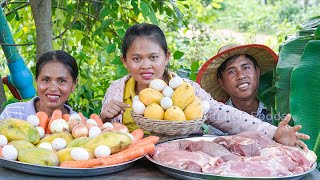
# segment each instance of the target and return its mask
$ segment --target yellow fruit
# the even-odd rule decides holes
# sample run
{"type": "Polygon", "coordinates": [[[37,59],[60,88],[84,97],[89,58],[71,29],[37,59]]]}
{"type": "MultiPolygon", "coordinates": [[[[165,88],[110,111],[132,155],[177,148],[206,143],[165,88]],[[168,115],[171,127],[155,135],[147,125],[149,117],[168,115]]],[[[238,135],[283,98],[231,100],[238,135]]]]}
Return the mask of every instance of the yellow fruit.
{"type": "Polygon", "coordinates": [[[117,132],[105,132],[107,133],[103,133],[96,137],[90,140],[85,146],[85,148],[87,148],[94,152],[95,148],[99,146],[100,145],[104,145],[108,146],[111,150],[111,154],[116,153],[125,149],[132,143],[132,138],[131,140],[130,136],[125,133],[117,132]]]}
{"type": "Polygon", "coordinates": [[[145,110],[144,113],[144,117],[152,119],[155,119],[162,120],[164,116],[164,112],[163,108],[159,105],[155,103],[151,103],[153,104],[148,105],[145,110]]]}
{"type": "MultiPolygon", "coordinates": [[[[70,148],[66,148],[61,150],[57,152],[57,154],[59,158],[60,163],[64,162],[65,161],[71,161],[74,159],[71,156],[71,150],[75,148],[76,147],[68,147],[70,148]]],[[[94,157],[94,155],[93,151],[87,148],[84,148],[88,151],[89,155],[89,159],[93,159],[94,157]]]]}
{"type": "Polygon", "coordinates": [[[27,141],[23,140],[16,140],[12,141],[8,144],[13,146],[17,149],[18,153],[24,150],[32,148],[35,148],[35,146],[31,143],[27,141]]]}
{"type": "Polygon", "coordinates": [[[184,112],[177,106],[173,106],[171,107],[165,111],[164,118],[165,120],[178,121],[182,121],[186,120],[186,118],[184,112]]]}
{"type": "Polygon", "coordinates": [[[195,93],[194,89],[192,85],[188,83],[184,83],[178,87],[174,92],[173,97],[172,95],[173,104],[174,106],[178,106],[179,107],[183,110],[184,110],[186,106],[190,104],[194,99],[195,95],[195,93]]]}
{"type": "Polygon", "coordinates": [[[62,138],[66,141],[67,145],[71,140],[72,142],[73,138],[71,134],[72,133],[64,132],[60,132],[52,134],[46,136],[40,140],[40,141],[37,145],[38,148],[39,144],[44,143],[42,142],[47,142],[51,144],[54,139],[58,138],[62,138]]]}
{"type": "Polygon", "coordinates": [[[59,164],[59,159],[57,153],[51,150],[50,150],[43,148],[32,148],[20,152],[18,156],[18,160],[22,162],[26,162],[26,163],[39,165],[48,166],[58,166],[59,164]]]}
{"type": "Polygon", "coordinates": [[[37,129],[32,125],[26,121],[18,119],[13,118],[10,118],[6,119],[0,120],[0,134],[5,135],[9,142],[15,140],[25,140],[35,145],[36,144],[39,142],[40,138],[40,136],[37,129]]]}
{"type": "Polygon", "coordinates": [[[187,120],[190,120],[201,119],[203,115],[203,111],[202,104],[201,102],[194,102],[190,104],[185,108],[184,113],[186,117],[187,120]]]}
{"type": "Polygon", "coordinates": [[[84,147],[86,144],[90,139],[89,137],[81,137],[77,138],[69,142],[66,147],[68,148],[71,147],[84,147]]]}
{"type": "Polygon", "coordinates": [[[139,98],[141,102],[147,106],[153,103],[160,104],[161,99],[163,98],[163,94],[160,92],[151,88],[145,88],[147,89],[143,89],[139,94],[139,98]]]}
{"type": "Polygon", "coordinates": [[[194,98],[192,102],[193,103],[197,102],[201,103],[202,101],[198,96],[194,96],[194,98]]]}

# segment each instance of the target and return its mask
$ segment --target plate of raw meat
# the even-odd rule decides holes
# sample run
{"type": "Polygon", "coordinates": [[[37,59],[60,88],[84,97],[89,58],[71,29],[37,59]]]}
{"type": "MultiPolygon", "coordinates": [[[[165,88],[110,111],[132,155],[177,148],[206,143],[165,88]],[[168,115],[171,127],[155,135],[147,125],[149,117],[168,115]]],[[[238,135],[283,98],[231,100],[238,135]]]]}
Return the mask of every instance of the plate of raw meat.
{"type": "Polygon", "coordinates": [[[297,147],[290,147],[279,144],[262,134],[253,132],[244,132],[239,134],[231,136],[206,136],[181,139],[164,142],[156,145],[156,149],[153,153],[146,156],[148,160],[152,162],[164,173],[180,179],[301,179],[316,168],[316,155],[311,151],[306,152],[297,147]]]}

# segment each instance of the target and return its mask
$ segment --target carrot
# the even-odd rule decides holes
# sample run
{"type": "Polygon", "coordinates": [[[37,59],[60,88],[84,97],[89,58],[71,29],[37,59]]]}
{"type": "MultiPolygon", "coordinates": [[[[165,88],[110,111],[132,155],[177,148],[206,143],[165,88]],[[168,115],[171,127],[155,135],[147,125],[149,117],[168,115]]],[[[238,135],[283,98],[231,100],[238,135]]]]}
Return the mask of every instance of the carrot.
{"type": "Polygon", "coordinates": [[[44,112],[40,111],[36,113],[37,118],[38,117],[40,121],[39,126],[43,128],[45,131],[45,133],[48,126],[49,120],[48,115],[44,112]]]}
{"type": "Polygon", "coordinates": [[[51,119],[51,120],[60,119],[62,118],[62,111],[59,109],[55,109],[52,114],[51,119]]]}
{"type": "Polygon", "coordinates": [[[98,115],[94,113],[90,115],[90,118],[96,121],[96,122],[99,128],[100,127],[101,128],[103,124],[102,120],[100,119],[99,115],[98,115]]]}
{"type": "Polygon", "coordinates": [[[80,112],[78,112],[78,113],[81,118],[82,123],[85,124],[86,124],[86,119],[84,115],[80,112]]]}
{"type": "Polygon", "coordinates": [[[60,167],[73,168],[90,168],[101,165],[103,164],[101,159],[88,159],[90,160],[86,160],[70,161],[64,161],[59,165],[60,167]]]}
{"type": "Polygon", "coordinates": [[[151,143],[145,145],[124,150],[110,156],[104,158],[100,158],[102,159],[102,166],[106,166],[113,165],[129,161],[137,158],[149,153],[153,152],[155,149],[155,145],[151,143]]]}
{"type": "Polygon", "coordinates": [[[62,117],[67,123],[70,117],[70,114],[63,114],[62,117]]]}
{"type": "Polygon", "coordinates": [[[131,133],[133,137],[133,143],[134,143],[142,139],[143,139],[144,133],[142,129],[137,129],[135,130],[131,133]]]}
{"type": "Polygon", "coordinates": [[[142,156],[149,153],[153,152],[155,148],[154,144],[151,143],[140,147],[136,147],[129,149],[124,150],[115,154],[113,154],[107,157],[103,158],[94,159],[77,161],[65,161],[60,164],[60,167],[73,168],[91,168],[95,167],[112,165],[121,163],[129,161],[142,156]]]}
{"type": "Polygon", "coordinates": [[[49,122],[45,130],[45,134],[51,134],[50,128],[51,122],[51,118],[48,118],[48,122],[49,122]]]}
{"type": "Polygon", "coordinates": [[[3,158],[2,151],[2,147],[0,147],[0,157],[3,158]]]}
{"type": "Polygon", "coordinates": [[[144,146],[144,145],[152,143],[152,144],[156,144],[159,140],[159,137],[157,136],[149,136],[147,137],[146,137],[136,142],[131,144],[128,148],[128,149],[136,147],[144,146]]]}

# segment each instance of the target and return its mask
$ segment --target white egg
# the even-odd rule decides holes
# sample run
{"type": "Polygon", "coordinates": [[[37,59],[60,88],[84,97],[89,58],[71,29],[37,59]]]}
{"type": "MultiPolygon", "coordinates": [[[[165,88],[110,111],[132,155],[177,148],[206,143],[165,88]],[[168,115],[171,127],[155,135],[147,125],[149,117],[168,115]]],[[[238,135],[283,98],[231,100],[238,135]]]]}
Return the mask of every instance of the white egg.
{"type": "Polygon", "coordinates": [[[107,128],[108,127],[113,128],[114,127],[112,123],[108,122],[107,122],[103,124],[102,127],[103,128],[107,128]]]}
{"type": "Polygon", "coordinates": [[[52,150],[53,149],[51,144],[48,142],[43,142],[37,147],[40,148],[46,148],[44,149],[52,150]]]}
{"type": "Polygon", "coordinates": [[[163,80],[159,79],[154,79],[150,82],[149,87],[150,88],[154,89],[158,91],[162,91],[163,89],[166,85],[163,80]]]}
{"type": "Polygon", "coordinates": [[[9,140],[5,137],[7,136],[1,135],[0,136],[0,147],[2,147],[6,145],[7,145],[8,141],[9,140]]]}
{"type": "Polygon", "coordinates": [[[141,115],[144,114],[145,108],[146,108],[144,104],[140,101],[134,101],[132,107],[133,107],[133,111],[136,113],[141,115]]]}
{"type": "Polygon", "coordinates": [[[87,119],[86,123],[88,124],[92,124],[96,126],[97,126],[97,122],[95,120],[91,119],[87,119]]]}
{"type": "Polygon", "coordinates": [[[167,86],[162,90],[162,94],[166,97],[171,97],[173,95],[174,91],[172,87],[168,86],[167,86]]]}
{"type": "Polygon", "coordinates": [[[169,86],[173,88],[174,89],[178,88],[182,83],[183,85],[183,79],[181,77],[177,76],[173,78],[169,81],[169,86]]]}
{"type": "Polygon", "coordinates": [[[160,102],[161,107],[165,110],[166,110],[171,107],[172,107],[173,103],[172,99],[169,97],[163,97],[160,102]]]}
{"type": "Polygon", "coordinates": [[[5,145],[2,149],[2,155],[4,159],[11,160],[16,160],[18,156],[18,154],[17,150],[14,146],[10,145],[5,145]]]}
{"type": "Polygon", "coordinates": [[[70,114],[69,120],[72,119],[74,119],[78,121],[81,121],[81,118],[79,114],[75,113],[71,115],[70,114]]]}
{"type": "Polygon", "coordinates": [[[36,127],[39,126],[40,122],[39,118],[35,115],[29,115],[27,118],[27,122],[28,122],[34,126],[36,127]]]}
{"type": "Polygon", "coordinates": [[[100,158],[109,156],[111,154],[111,150],[108,146],[104,145],[99,145],[101,146],[96,147],[94,151],[94,154],[96,158],[100,158]]]}
{"type": "Polygon", "coordinates": [[[44,137],[45,133],[44,129],[43,128],[38,126],[38,127],[35,128],[37,129],[40,136],[40,139],[44,137]]]}
{"type": "Polygon", "coordinates": [[[52,148],[58,151],[65,148],[67,144],[65,140],[62,138],[57,138],[53,140],[51,144],[52,144],[52,148]]]}
{"type": "Polygon", "coordinates": [[[94,126],[90,128],[89,131],[89,138],[93,138],[99,135],[100,135],[101,131],[101,130],[98,126],[94,126]]]}
{"type": "Polygon", "coordinates": [[[88,160],[89,158],[89,154],[87,150],[83,148],[79,147],[75,147],[77,148],[73,148],[70,153],[71,156],[73,160],[88,160]]]}
{"type": "Polygon", "coordinates": [[[136,101],[140,101],[139,96],[140,95],[135,95],[137,96],[134,96],[132,100],[133,102],[136,101]]]}

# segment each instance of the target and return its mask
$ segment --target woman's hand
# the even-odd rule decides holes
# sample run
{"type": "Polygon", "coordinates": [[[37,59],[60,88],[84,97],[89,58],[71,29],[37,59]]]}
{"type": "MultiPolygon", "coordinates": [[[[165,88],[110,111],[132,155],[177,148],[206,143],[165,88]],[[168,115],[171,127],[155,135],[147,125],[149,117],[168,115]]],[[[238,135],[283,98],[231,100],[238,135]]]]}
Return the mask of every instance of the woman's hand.
{"type": "Polygon", "coordinates": [[[125,110],[125,108],[129,108],[131,106],[128,104],[126,104],[122,102],[114,100],[112,100],[108,102],[102,111],[100,115],[100,119],[101,118],[103,122],[105,122],[113,118],[118,116],[118,115],[123,113],[125,110]]]}
{"type": "Polygon", "coordinates": [[[305,150],[307,150],[307,146],[303,141],[299,140],[301,139],[307,140],[311,138],[307,135],[302,133],[298,133],[298,132],[302,127],[301,125],[297,125],[293,127],[289,126],[288,124],[289,120],[290,122],[291,116],[289,113],[279,124],[276,130],[274,135],[274,139],[275,141],[284,145],[291,146],[295,146],[297,145],[301,147],[305,150]]]}

